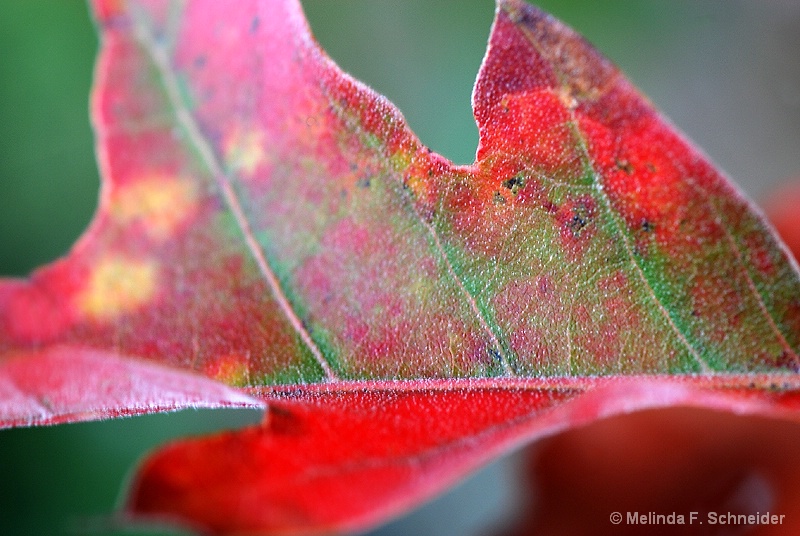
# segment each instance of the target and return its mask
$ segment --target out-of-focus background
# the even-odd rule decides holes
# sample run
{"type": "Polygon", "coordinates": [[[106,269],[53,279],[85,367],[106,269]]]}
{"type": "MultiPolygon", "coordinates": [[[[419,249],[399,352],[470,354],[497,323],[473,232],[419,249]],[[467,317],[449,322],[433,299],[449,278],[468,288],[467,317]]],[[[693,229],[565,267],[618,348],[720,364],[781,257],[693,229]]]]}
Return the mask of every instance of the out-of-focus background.
{"type": "MultiPolygon", "coordinates": [[[[591,3],[580,0],[546,0],[538,4],[582,32],[625,71],[676,124],[693,139],[752,196],[758,198],[783,181],[800,173],[800,0],[611,0],[591,3]]],[[[34,267],[63,255],[87,225],[96,204],[98,181],[88,116],[88,95],[97,40],[85,4],[76,0],[38,0],[34,2],[5,2],[0,17],[0,276],[24,276],[34,267]]],[[[482,57],[494,10],[491,0],[472,1],[454,0],[303,0],[312,27],[322,45],[344,69],[376,88],[397,104],[424,143],[458,163],[472,162],[478,134],[469,108],[471,88],[482,57]]],[[[149,449],[169,439],[257,421],[257,413],[240,411],[190,411],[106,422],[0,432],[0,535],[117,534],[103,522],[102,514],[112,511],[131,467],[149,449]]],[[[507,481],[517,467],[513,459],[491,466],[452,492],[424,508],[377,531],[375,535],[453,535],[487,534],[515,506],[513,490],[507,481]]],[[[141,531],[145,534],[179,534],[173,532],[141,531]]]]}

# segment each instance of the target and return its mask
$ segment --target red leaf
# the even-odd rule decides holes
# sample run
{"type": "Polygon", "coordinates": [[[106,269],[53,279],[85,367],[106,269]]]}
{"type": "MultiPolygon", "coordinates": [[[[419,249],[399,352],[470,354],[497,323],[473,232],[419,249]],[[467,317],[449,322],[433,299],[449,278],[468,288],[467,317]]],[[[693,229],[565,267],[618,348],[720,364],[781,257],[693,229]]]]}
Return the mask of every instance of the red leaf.
{"type": "Polygon", "coordinates": [[[448,487],[466,473],[525,442],[633,409],[685,405],[796,418],[800,398],[796,393],[766,396],[736,383],[744,379],[736,377],[727,389],[717,379],[673,380],[638,377],[625,379],[527,381],[473,380],[368,384],[349,387],[271,391],[272,401],[263,425],[206,439],[178,442],[154,454],[139,471],[125,511],[185,524],[213,534],[261,532],[273,534],[357,531],[399,514],[448,487]]]}
{"type": "Polygon", "coordinates": [[[609,534],[620,535],[651,534],[655,535],[682,534],[698,535],[743,534],[758,536],[796,534],[800,528],[800,499],[796,485],[800,467],[795,457],[787,454],[793,452],[800,439],[800,426],[779,421],[679,408],[654,412],[642,412],[601,421],[542,442],[530,453],[528,477],[531,490],[524,517],[513,527],[502,532],[503,536],[609,534]],[[620,514],[618,525],[611,522],[613,512],[620,514]]]}
{"type": "Polygon", "coordinates": [[[421,145],[392,104],[344,74],[317,48],[295,0],[220,2],[199,0],[173,8],[161,2],[94,0],[103,40],[93,110],[104,183],[100,209],[90,229],[68,257],[21,281],[0,282],[0,421],[7,426],[166,410],[193,405],[269,405],[264,426],[170,446],[144,464],[126,506],[128,516],[167,516],[207,532],[357,530],[395,514],[444,488],[471,469],[526,441],[611,414],[680,404],[797,419],[800,279],[773,236],[734,188],[664,121],[608,61],[562,24],[517,0],[501,0],[472,103],[481,134],[476,164],[458,167],[421,145]],[[59,375],[38,376],[57,362],[59,375]]]}
{"type": "Polygon", "coordinates": [[[796,259],[800,258],[800,209],[800,183],[796,181],[786,184],[774,192],[764,201],[763,206],[766,214],[777,232],[796,259]]]}

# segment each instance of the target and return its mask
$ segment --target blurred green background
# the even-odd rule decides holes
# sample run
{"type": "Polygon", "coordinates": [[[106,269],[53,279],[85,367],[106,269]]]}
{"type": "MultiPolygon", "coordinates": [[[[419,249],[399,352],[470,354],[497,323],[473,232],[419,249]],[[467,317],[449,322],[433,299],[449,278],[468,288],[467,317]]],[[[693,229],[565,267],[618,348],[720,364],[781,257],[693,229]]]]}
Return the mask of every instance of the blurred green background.
{"type": "MultiPolygon", "coordinates": [[[[666,114],[696,141],[753,196],[760,196],[780,181],[800,173],[800,3],[789,0],[613,0],[598,2],[547,0],[539,4],[578,29],[621,66],[666,114]]],[[[88,111],[88,96],[97,41],[85,4],[77,0],[38,0],[34,2],[4,2],[0,22],[0,276],[23,276],[36,266],[63,255],[87,225],[96,204],[98,183],[88,111]]],[[[482,57],[493,14],[492,1],[434,0],[305,0],[304,5],[317,38],[342,67],[396,102],[424,143],[458,163],[471,163],[478,140],[469,104],[472,85],[482,57]]],[[[99,516],[112,510],[130,468],[143,453],[166,440],[257,421],[258,413],[241,411],[190,411],[106,422],[0,432],[0,535],[116,534],[99,516]]],[[[513,459],[490,467],[453,492],[412,515],[382,528],[374,534],[481,534],[514,508],[514,495],[505,478],[515,470],[513,459]]]]}

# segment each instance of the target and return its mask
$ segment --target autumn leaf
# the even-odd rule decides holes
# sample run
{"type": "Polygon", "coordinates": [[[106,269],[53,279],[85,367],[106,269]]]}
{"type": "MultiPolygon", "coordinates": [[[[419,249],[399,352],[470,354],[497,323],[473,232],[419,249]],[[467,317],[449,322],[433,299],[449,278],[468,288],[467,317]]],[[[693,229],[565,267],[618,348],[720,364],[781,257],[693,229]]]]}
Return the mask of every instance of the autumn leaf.
{"type": "Polygon", "coordinates": [[[800,467],[793,453],[800,438],[800,425],[784,421],[685,408],[672,408],[617,416],[541,441],[527,455],[528,503],[520,520],[496,534],[504,536],[609,534],[618,535],[697,535],[746,534],[750,536],[773,536],[797,533],[800,528],[800,500],[796,485],[800,467]],[[623,516],[616,526],[609,521],[613,511],[623,516]]]}
{"type": "Polygon", "coordinates": [[[96,0],[93,4],[103,38],[92,109],[104,182],[99,210],[90,228],[68,256],[24,279],[0,282],[0,421],[6,426],[45,424],[201,406],[266,407],[262,426],[169,445],[146,460],[133,481],[123,516],[171,520],[207,533],[358,531],[404,511],[449,486],[469,471],[526,442],[607,416],[647,408],[681,405],[797,419],[800,285],[795,268],[756,212],[704,157],[670,127],[613,65],[564,25],[520,1],[501,1],[472,99],[481,139],[474,165],[457,166],[423,146],[391,103],[338,69],[314,43],[297,1],[163,3],[96,0]]]}
{"type": "Polygon", "coordinates": [[[800,217],[797,208],[800,201],[800,182],[796,179],[779,187],[764,200],[763,205],[765,212],[778,234],[792,253],[796,259],[800,258],[800,217]]]}

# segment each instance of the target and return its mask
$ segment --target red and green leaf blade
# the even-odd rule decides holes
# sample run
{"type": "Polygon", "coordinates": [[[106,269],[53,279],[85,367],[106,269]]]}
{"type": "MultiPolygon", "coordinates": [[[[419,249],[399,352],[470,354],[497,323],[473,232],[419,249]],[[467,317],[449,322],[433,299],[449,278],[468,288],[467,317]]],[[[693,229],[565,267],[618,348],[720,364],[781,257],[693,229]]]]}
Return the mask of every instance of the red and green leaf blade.
{"type": "MultiPolygon", "coordinates": [[[[105,184],[100,209],[92,227],[67,258],[23,281],[2,283],[1,364],[34,362],[42,349],[72,353],[110,352],[138,367],[163,366],[186,370],[238,387],[304,426],[302,435],[285,437],[269,413],[263,427],[173,447],[147,465],[128,504],[132,513],[175,515],[215,533],[249,530],[314,531],[361,527],[438,491],[461,474],[523,441],[616,412],[678,403],[794,418],[800,311],[797,273],[769,232],[732,187],[652,109],[611,64],[562,24],[519,2],[501,2],[473,100],[482,138],[475,165],[455,166],[421,145],[392,104],[341,72],[315,45],[296,2],[226,3],[95,2],[104,37],[93,111],[105,184]],[[376,431],[377,421],[364,418],[363,400],[385,403],[386,435],[362,446],[381,449],[407,434],[403,452],[379,455],[373,468],[349,475],[343,468],[367,455],[351,448],[376,431]],[[210,512],[211,483],[268,500],[279,508],[210,512]],[[335,477],[311,479],[290,491],[280,485],[287,466],[270,462],[294,445],[312,473],[322,466],[335,477]],[[326,486],[362,486],[393,479],[399,488],[330,504],[314,500],[326,486]],[[454,421],[437,430],[407,431],[438,411],[454,421]],[[322,439],[349,455],[333,462],[310,446],[322,439]],[[350,433],[331,436],[323,422],[336,422],[350,433]],[[231,444],[252,454],[252,460],[225,454],[231,444]],[[407,470],[429,459],[425,472],[407,470]],[[514,406],[521,416],[508,424],[514,406]],[[653,390],[646,397],[635,386],[653,390]]],[[[98,407],[39,418],[34,404],[3,423],[46,422],[170,409],[201,403],[230,404],[219,392],[185,402],[156,394],[146,403],[113,393],[98,407]]],[[[84,377],[79,367],[64,372],[74,386],[84,377]]],[[[50,396],[68,398],[72,390],[55,387],[50,396]]]]}

